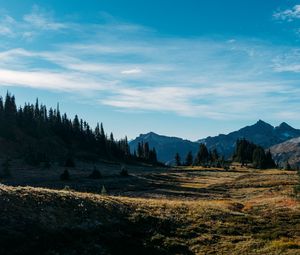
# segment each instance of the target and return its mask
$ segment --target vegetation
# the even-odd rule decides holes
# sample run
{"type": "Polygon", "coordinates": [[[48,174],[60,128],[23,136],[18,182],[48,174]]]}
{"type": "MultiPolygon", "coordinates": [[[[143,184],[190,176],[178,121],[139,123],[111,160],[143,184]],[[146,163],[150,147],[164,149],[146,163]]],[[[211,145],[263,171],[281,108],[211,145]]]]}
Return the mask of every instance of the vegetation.
{"type": "Polygon", "coordinates": [[[137,159],[141,161],[144,161],[149,163],[154,164],[154,165],[159,163],[157,160],[157,154],[155,148],[150,149],[149,147],[149,143],[148,142],[142,143],[144,142],[139,143],[141,142],[138,143],[137,152],[134,152],[134,155],[136,155],[137,159]]]}
{"type": "Polygon", "coordinates": [[[66,181],[70,180],[70,175],[68,170],[67,169],[65,170],[64,171],[60,176],[60,178],[62,181],[66,181]]]}
{"type": "Polygon", "coordinates": [[[193,163],[193,155],[191,151],[190,150],[186,156],[184,165],[187,166],[191,166],[193,163]]]}
{"type": "Polygon", "coordinates": [[[179,154],[180,153],[176,153],[175,156],[175,165],[177,166],[181,166],[182,162],[181,164],[181,158],[179,154]]]}
{"type": "MultiPolygon", "coordinates": [[[[173,254],[227,254],[236,255],[247,254],[270,255],[276,254],[295,255],[300,253],[300,219],[300,204],[292,195],[293,187],[298,181],[296,171],[274,170],[255,170],[236,165],[236,170],[227,172],[221,169],[208,169],[201,167],[169,169],[167,173],[158,169],[130,168],[140,178],[122,178],[116,174],[115,180],[111,178],[104,183],[110,193],[118,194],[119,196],[99,195],[99,182],[95,180],[97,190],[94,194],[85,192],[81,193],[73,190],[76,180],[72,180],[67,184],[73,187],[65,190],[57,190],[41,188],[0,186],[0,254],[12,255],[21,254],[173,254]],[[127,197],[123,192],[127,185],[132,197],[127,197]]],[[[120,170],[114,166],[116,173],[120,170]]],[[[74,174],[79,170],[74,169],[74,174]]],[[[94,181],[87,178],[89,182],[94,181]]]]}
{"type": "Polygon", "coordinates": [[[121,167],[120,176],[125,177],[129,176],[128,170],[123,166],[121,167]]]}
{"type": "Polygon", "coordinates": [[[236,146],[235,153],[233,156],[233,160],[242,164],[242,166],[249,164],[247,163],[252,163],[253,167],[260,169],[274,168],[276,165],[274,161],[270,152],[270,151],[265,152],[265,151],[262,147],[250,142],[245,139],[238,139],[236,143],[236,146]]]}
{"type": "Polygon", "coordinates": [[[138,150],[138,155],[131,155],[129,148],[127,138],[115,140],[112,132],[109,137],[105,132],[102,124],[97,124],[94,131],[87,122],[75,115],[74,119],[70,119],[66,114],[61,114],[58,104],[56,109],[51,108],[48,110],[45,105],[39,103],[38,98],[35,104],[26,104],[22,107],[17,108],[15,101],[15,97],[9,93],[7,93],[4,101],[0,96],[0,136],[2,145],[8,149],[0,149],[0,154],[8,157],[17,158],[23,158],[28,164],[35,165],[44,165],[49,168],[52,162],[59,162],[66,167],[74,167],[76,159],[94,162],[100,159],[122,162],[131,162],[140,161],[152,164],[157,162],[156,153],[154,148],[149,150],[149,144],[143,144],[138,150]]]}
{"type": "Polygon", "coordinates": [[[94,168],[92,172],[89,176],[89,178],[94,179],[98,179],[102,178],[102,175],[100,171],[95,167],[94,168]]]}

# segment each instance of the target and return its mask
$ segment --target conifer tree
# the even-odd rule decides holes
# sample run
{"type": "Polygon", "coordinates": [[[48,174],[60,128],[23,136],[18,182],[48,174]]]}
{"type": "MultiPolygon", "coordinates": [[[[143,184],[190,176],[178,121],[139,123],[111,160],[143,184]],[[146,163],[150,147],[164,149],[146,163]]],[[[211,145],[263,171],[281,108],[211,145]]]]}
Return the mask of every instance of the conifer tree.
{"type": "Polygon", "coordinates": [[[175,154],[175,162],[176,166],[181,166],[181,158],[178,152],[175,154]]]}
{"type": "Polygon", "coordinates": [[[193,155],[191,151],[190,150],[186,156],[185,163],[186,166],[191,166],[193,163],[193,155]]]}

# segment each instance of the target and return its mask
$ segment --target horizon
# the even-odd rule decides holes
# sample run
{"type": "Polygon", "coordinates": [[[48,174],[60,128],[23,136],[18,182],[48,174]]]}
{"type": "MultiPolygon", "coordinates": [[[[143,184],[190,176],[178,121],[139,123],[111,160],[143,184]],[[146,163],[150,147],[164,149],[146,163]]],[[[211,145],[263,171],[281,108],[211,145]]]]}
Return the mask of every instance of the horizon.
{"type": "Polygon", "coordinates": [[[66,112],[71,119],[76,115],[85,119],[95,128],[96,122],[102,122],[106,131],[113,132],[117,139],[127,136],[129,140],[151,131],[161,135],[178,137],[193,141],[210,136],[229,133],[256,122],[261,119],[275,127],[284,121],[295,128],[300,127],[300,92],[298,84],[300,80],[300,2],[295,0],[276,2],[246,1],[230,0],[225,2],[216,0],[200,2],[195,0],[187,2],[179,0],[162,2],[157,0],[146,3],[134,0],[129,4],[122,0],[102,1],[89,0],[85,1],[75,0],[69,3],[56,0],[39,2],[30,0],[25,3],[16,0],[6,1],[0,0],[0,94],[4,96],[7,90],[16,96],[18,106],[28,102],[34,103],[36,98],[49,107],[55,107],[58,102],[62,112],[66,112]]]}

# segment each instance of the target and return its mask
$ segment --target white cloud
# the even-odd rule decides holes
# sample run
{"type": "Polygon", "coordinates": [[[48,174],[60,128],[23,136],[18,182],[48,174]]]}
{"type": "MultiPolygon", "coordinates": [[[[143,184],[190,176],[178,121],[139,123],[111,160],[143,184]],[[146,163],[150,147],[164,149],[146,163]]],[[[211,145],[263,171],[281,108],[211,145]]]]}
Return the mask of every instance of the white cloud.
{"type": "Polygon", "coordinates": [[[38,6],[34,6],[31,13],[24,15],[23,19],[27,24],[33,26],[31,27],[43,30],[58,30],[65,29],[68,27],[67,25],[63,23],[55,22],[49,13],[43,12],[38,6]]]}
{"type": "Polygon", "coordinates": [[[138,74],[142,72],[142,70],[138,68],[133,68],[135,69],[124,70],[120,72],[123,74],[129,75],[132,74],[138,74]]]}
{"type": "Polygon", "coordinates": [[[296,19],[300,19],[300,5],[295,5],[292,9],[288,9],[283,11],[279,11],[273,14],[273,17],[278,20],[286,21],[290,22],[296,19]]]}
{"type": "MultiPolygon", "coordinates": [[[[61,29],[72,38],[76,37],[76,43],[69,43],[65,41],[47,45],[40,45],[39,50],[32,50],[33,47],[26,48],[21,40],[17,47],[8,46],[0,51],[0,84],[7,86],[17,86],[56,90],[80,94],[90,90],[91,99],[98,103],[110,106],[119,110],[165,112],[184,116],[220,119],[231,119],[254,118],[261,112],[267,112],[271,116],[279,116],[275,114],[285,108],[292,96],[297,102],[299,93],[295,88],[297,81],[285,82],[280,73],[287,70],[297,72],[300,67],[296,56],[293,60],[290,56],[298,52],[291,49],[272,46],[260,41],[237,38],[231,40],[203,38],[186,39],[173,37],[162,37],[148,29],[137,25],[116,23],[110,24],[89,24],[83,25],[58,22],[50,14],[46,14],[39,9],[34,9],[32,13],[24,15],[24,24],[7,17],[6,25],[16,22],[16,26],[8,26],[14,36],[30,39],[35,37],[39,34],[56,36],[61,29]]],[[[300,105],[296,104],[293,109],[299,109],[300,105]]]]}
{"type": "Polygon", "coordinates": [[[11,16],[7,15],[2,15],[2,17],[0,17],[0,34],[1,36],[14,37],[15,35],[13,31],[13,27],[15,26],[16,22],[11,16]]]}
{"type": "Polygon", "coordinates": [[[70,73],[66,74],[62,72],[38,71],[19,71],[4,69],[0,69],[0,84],[6,86],[17,86],[56,90],[69,92],[71,91],[75,92],[89,89],[90,90],[95,90],[95,91],[111,89],[114,85],[114,82],[102,81],[102,82],[98,80],[97,82],[91,78],[82,76],[75,73],[70,73]]]}

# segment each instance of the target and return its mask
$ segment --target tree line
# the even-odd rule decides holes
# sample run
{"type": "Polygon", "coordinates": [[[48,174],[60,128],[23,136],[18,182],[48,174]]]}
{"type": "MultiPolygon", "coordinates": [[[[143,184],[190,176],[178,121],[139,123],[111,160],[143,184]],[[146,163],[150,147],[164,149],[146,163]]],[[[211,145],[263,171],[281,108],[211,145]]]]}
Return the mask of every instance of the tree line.
{"type": "MultiPolygon", "coordinates": [[[[277,167],[272,157],[270,150],[266,151],[262,147],[250,142],[245,139],[238,139],[236,142],[235,149],[234,153],[232,157],[232,161],[241,163],[242,167],[250,163],[252,167],[260,169],[264,169],[277,167]]],[[[176,153],[175,158],[175,165],[180,166],[182,165],[187,166],[193,166],[191,165],[200,166],[206,166],[223,167],[226,163],[223,156],[220,156],[216,149],[208,150],[205,144],[201,143],[199,146],[199,149],[194,158],[192,152],[188,152],[184,161],[181,160],[179,153],[176,153]]]]}
{"type": "Polygon", "coordinates": [[[192,151],[189,151],[186,156],[184,160],[182,160],[178,152],[175,155],[175,164],[178,166],[193,166],[191,165],[200,166],[200,165],[207,166],[212,166],[219,167],[225,163],[224,157],[221,157],[216,149],[208,150],[205,144],[201,143],[199,146],[199,149],[194,158],[192,151]]]}
{"type": "Polygon", "coordinates": [[[117,140],[114,137],[113,133],[108,134],[104,132],[103,123],[98,123],[94,129],[84,120],[75,115],[73,119],[69,118],[66,113],[61,114],[58,104],[56,109],[51,108],[47,109],[45,105],[39,103],[38,98],[34,104],[27,103],[22,107],[17,107],[15,101],[15,96],[7,92],[4,100],[0,96],[0,135],[12,148],[10,152],[9,148],[5,153],[9,156],[13,155],[24,158],[28,163],[35,164],[57,160],[64,160],[67,158],[76,158],[84,160],[89,160],[106,159],[122,161],[141,161],[144,159],[153,162],[157,162],[155,149],[147,151],[143,155],[139,154],[131,154],[128,143],[127,137],[117,140]]]}

